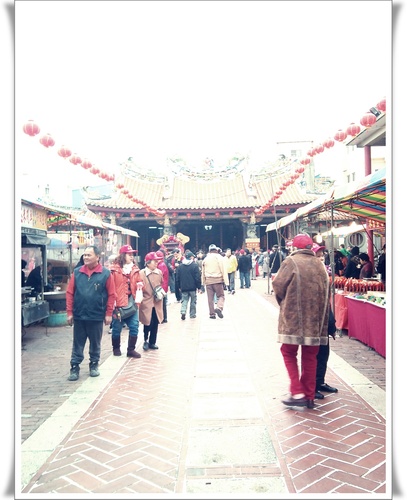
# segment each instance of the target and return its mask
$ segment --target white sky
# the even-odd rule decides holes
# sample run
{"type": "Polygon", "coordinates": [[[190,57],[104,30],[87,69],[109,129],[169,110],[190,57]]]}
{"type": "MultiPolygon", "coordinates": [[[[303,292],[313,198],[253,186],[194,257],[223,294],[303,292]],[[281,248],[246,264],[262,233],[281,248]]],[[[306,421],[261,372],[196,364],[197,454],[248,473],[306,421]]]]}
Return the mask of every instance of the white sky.
{"type": "Polygon", "coordinates": [[[250,156],[252,162],[261,164],[276,159],[276,143],[284,141],[322,141],[353,121],[358,123],[363,114],[385,95],[390,108],[391,92],[391,2],[387,1],[111,1],[17,1],[15,5],[15,96],[16,168],[18,179],[39,179],[45,171],[47,180],[56,179],[67,183],[102,184],[101,179],[59,157],[56,150],[63,144],[108,172],[118,172],[118,165],[131,156],[138,164],[165,170],[167,157],[182,157],[193,166],[201,165],[206,157],[214,158],[215,164],[224,164],[237,153],[250,156]],[[21,132],[27,119],[34,119],[44,133],[49,132],[57,143],[47,150],[37,140],[21,132]]]}

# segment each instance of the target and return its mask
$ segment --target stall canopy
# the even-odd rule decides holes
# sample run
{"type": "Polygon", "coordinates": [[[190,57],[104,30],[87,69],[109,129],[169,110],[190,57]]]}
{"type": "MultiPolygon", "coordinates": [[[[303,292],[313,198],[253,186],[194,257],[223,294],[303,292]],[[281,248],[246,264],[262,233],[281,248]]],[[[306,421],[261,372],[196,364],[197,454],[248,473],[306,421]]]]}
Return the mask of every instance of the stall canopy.
{"type": "Polygon", "coordinates": [[[266,231],[276,230],[311,214],[315,214],[329,211],[330,215],[333,210],[347,218],[371,220],[385,224],[386,216],[386,167],[360,180],[341,186],[332,188],[325,194],[305,206],[298,209],[292,214],[268,225],[266,231]]]}

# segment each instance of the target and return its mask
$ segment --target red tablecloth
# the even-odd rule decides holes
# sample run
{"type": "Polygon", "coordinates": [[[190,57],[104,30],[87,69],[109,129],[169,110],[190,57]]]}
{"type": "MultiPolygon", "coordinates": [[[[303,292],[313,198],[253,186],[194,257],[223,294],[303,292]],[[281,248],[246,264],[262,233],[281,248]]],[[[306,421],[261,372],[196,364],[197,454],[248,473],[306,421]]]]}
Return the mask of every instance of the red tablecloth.
{"type": "Polygon", "coordinates": [[[335,315],[336,325],[337,329],[348,329],[348,308],[347,303],[345,299],[346,295],[337,293],[334,296],[335,315]]]}
{"type": "Polygon", "coordinates": [[[369,340],[369,346],[375,349],[375,351],[382,355],[384,357],[386,357],[386,310],[384,307],[378,306],[370,302],[366,302],[366,313],[367,325],[369,340]]]}
{"type": "Polygon", "coordinates": [[[346,300],[348,307],[348,335],[359,340],[373,349],[385,358],[386,352],[386,309],[382,307],[361,299],[357,299],[347,296],[346,300]]]}

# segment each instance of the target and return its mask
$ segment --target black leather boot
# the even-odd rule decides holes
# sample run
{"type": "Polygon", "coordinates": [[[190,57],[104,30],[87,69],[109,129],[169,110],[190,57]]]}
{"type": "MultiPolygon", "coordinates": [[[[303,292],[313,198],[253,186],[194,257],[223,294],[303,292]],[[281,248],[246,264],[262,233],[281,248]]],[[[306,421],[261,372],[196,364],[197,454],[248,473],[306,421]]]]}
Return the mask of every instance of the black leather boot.
{"type": "Polygon", "coordinates": [[[121,342],[120,337],[118,338],[113,338],[112,336],[112,342],[113,352],[114,356],[121,356],[122,352],[121,354],[120,346],[121,342]]]}
{"type": "Polygon", "coordinates": [[[130,334],[128,340],[127,357],[129,357],[140,358],[141,356],[135,349],[137,341],[138,336],[130,336],[130,334]]]}

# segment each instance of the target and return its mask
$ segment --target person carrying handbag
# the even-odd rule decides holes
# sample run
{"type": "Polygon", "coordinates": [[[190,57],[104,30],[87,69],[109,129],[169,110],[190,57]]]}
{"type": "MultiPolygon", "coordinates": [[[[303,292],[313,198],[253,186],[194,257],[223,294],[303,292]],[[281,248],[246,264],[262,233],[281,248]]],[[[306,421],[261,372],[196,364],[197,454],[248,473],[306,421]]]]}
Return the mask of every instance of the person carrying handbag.
{"type": "Polygon", "coordinates": [[[141,354],[136,351],[136,346],[138,338],[139,324],[139,312],[136,306],[134,313],[124,319],[120,313],[120,308],[124,308],[129,305],[130,299],[134,300],[136,295],[137,287],[137,283],[142,281],[140,277],[140,270],[138,266],[134,261],[134,251],[130,245],[125,245],[120,248],[118,257],[114,261],[110,269],[110,271],[114,279],[116,291],[116,306],[113,314],[112,327],[112,340],[113,354],[116,356],[121,356],[121,335],[124,320],[129,329],[129,333],[127,349],[127,357],[140,358],[141,354]]]}
{"type": "Polygon", "coordinates": [[[164,317],[163,306],[163,300],[156,301],[154,295],[154,289],[158,286],[163,286],[163,273],[158,267],[158,262],[161,258],[154,252],[149,252],[145,257],[145,268],[140,271],[140,277],[143,282],[143,299],[139,307],[139,317],[140,321],[143,325],[144,339],[143,350],[147,351],[150,349],[155,350],[159,348],[156,344],[158,331],[158,325],[163,322],[164,317]]]}

